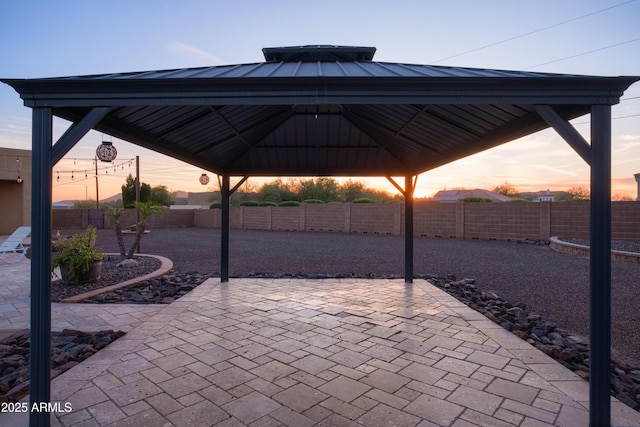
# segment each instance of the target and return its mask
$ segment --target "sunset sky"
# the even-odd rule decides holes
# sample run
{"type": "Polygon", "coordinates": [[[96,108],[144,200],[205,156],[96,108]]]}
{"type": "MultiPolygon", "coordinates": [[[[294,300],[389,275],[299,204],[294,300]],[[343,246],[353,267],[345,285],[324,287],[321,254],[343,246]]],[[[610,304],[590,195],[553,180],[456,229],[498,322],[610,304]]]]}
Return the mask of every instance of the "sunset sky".
{"type": "MultiPolygon", "coordinates": [[[[262,47],[294,46],[314,44],[376,46],[376,61],[609,76],[640,75],[640,0],[542,0],[525,2],[508,0],[390,1],[221,1],[140,1],[33,0],[0,4],[0,78],[26,78],[67,76],[263,62],[262,47]]],[[[493,188],[507,181],[521,191],[558,190],[589,185],[589,167],[553,130],[546,130],[422,174],[417,182],[416,197],[424,197],[446,188],[493,188]]],[[[129,173],[135,174],[135,163],[128,160],[140,156],[141,180],[154,186],[163,185],[173,191],[207,191],[216,181],[212,173],[210,186],[204,187],[197,181],[203,170],[108,136],[119,152],[114,166],[99,165],[100,199],[117,194],[129,173]]],[[[636,197],[636,183],[632,174],[640,172],[640,82],[633,85],[612,112],[612,193],[636,197]]],[[[53,200],[95,199],[95,166],[91,160],[104,135],[91,131],[54,169],[53,200]]],[[[0,84],[0,147],[31,149],[31,113],[11,87],[0,84]]],[[[589,141],[589,116],[572,121],[577,130],[589,141]]],[[[383,178],[365,180],[368,184],[394,193],[394,188],[383,178]]],[[[54,138],[61,136],[69,124],[57,118],[54,122],[54,138]]],[[[253,179],[249,181],[256,186],[271,179],[253,179]]]]}

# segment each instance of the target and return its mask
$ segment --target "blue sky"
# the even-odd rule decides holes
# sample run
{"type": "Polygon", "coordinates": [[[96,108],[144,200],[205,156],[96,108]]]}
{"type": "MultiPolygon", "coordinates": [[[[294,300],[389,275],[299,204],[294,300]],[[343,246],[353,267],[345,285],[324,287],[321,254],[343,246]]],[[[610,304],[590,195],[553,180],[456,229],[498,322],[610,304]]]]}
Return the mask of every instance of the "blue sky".
{"type": "MultiPolygon", "coordinates": [[[[395,1],[215,1],[49,1],[27,0],[0,3],[0,78],[31,78],[179,68],[264,61],[261,48],[313,44],[374,46],[378,49],[374,60],[394,62],[597,75],[640,75],[640,0],[542,0],[525,2],[501,0],[395,1]]],[[[523,191],[589,186],[589,168],[553,130],[547,130],[423,174],[419,179],[416,196],[428,196],[443,188],[492,188],[506,181],[523,191]]],[[[640,82],[628,89],[621,103],[613,108],[612,162],[613,194],[624,193],[636,197],[634,174],[640,172],[640,82]]],[[[117,163],[140,155],[142,180],[152,185],[166,185],[170,190],[204,191],[197,180],[203,171],[118,140],[113,140],[119,152],[117,163]]],[[[93,169],[90,159],[103,136],[91,131],[54,170],[54,200],[95,197],[94,178],[83,179],[85,169],[93,169]]],[[[30,149],[30,109],[23,107],[20,98],[9,86],[0,85],[0,147],[30,149]]],[[[100,198],[116,194],[130,170],[129,165],[100,173],[100,198]]],[[[587,116],[574,120],[574,125],[589,140],[589,120],[587,116]]],[[[385,179],[374,179],[368,183],[394,192],[385,179]]],[[[56,119],[54,135],[60,136],[69,124],[56,119]]]]}

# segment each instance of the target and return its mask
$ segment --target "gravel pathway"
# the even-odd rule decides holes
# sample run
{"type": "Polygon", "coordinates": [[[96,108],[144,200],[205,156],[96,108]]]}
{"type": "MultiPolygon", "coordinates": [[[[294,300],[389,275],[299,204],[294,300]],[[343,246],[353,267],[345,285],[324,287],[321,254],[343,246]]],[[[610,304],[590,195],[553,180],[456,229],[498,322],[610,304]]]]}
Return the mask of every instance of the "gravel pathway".
{"type": "MultiPolygon", "coordinates": [[[[555,252],[545,245],[521,244],[499,241],[415,238],[414,270],[416,274],[455,275],[459,278],[474,278],[480,289],[495,292],[512,303],[525,302],[530,310],[577,334],[587,337],[589,332],[589,258],[555,252]]],[[[230,231],[230,273],[239,275],[253,272],[275,273],[361,274],[403,275],[404,238],[396,236],[329,233],[234,230],[230,231]]],[[[142,252],[166,256],[174,262],[174,268],[181,272],[196,271],[203,273],[219,272],[220,244],[220,229],[183,228],[179,229],[154,229],[142,239],[142,252]]],[[[640,315],[637,309],[640,305],[640,264],[613,261],[612,266],[612,338],[614,355],[632,364],[640,364],[640,315]]],[[[107,251],[118,251],[113,230],[98,230],[98,245],[107,251]]]]}

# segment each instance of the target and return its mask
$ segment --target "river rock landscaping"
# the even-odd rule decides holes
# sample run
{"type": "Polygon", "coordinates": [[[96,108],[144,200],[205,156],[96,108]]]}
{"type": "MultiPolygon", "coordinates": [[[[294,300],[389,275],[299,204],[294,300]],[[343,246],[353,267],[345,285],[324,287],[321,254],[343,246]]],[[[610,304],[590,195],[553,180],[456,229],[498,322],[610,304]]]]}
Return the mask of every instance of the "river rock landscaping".
{"type": "MultiPolygon", "coordinates": [[[[29,359],[30,341],[29,330],[21,330],[13,333],[0,341],[0,402],[17,402],[29,394],[29,359]]],[[[88,333],[66,329],[61,332],[52,332],[51,351],[51,377],[54,378],[69,369],[77,365],[124,334],[125,333],[111,330],[88,333]]]]}

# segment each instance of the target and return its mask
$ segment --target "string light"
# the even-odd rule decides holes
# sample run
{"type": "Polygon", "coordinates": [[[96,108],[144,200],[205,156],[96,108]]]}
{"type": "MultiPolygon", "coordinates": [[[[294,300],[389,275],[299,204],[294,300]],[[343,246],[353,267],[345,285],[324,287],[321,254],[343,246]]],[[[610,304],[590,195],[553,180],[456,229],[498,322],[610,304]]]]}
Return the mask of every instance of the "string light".
{"type": "MultiPolygon", "coordinates": [[[[124,171],[127,165],[131,168],[133,159],[128,159],[116,164],[112,163],[105,166],[96,168],[96,172],[98,175],[103,174],[109,174],[109,169],[113,167],[113,174],[116,176],[119,170],[124,171]]],[[[61,183],[65,181],[65,176],[69,177],[73,180],[75,180],[76,168],[68,170],[60,169],[55,171],[56,175],[56,180],[61,183]]],[[[73,158],[73,165],[78,165],[78,162],[85,161],[90,161],[95,168],[96,158],[88,158],[84,159],[80,158],[73,158]]],[[[84,178],[89,180],[88,168],[84,170],[84,178]]],[[[20,175],[19,168],[18,169],[18,175],[20,175]]],[[[19,158],[15,161],[19,162],[19,158]]]]}
{"type": "Polygon", "coordinates": [[[17,169],[17,174],[18,176],[16,182],[19,184],[23,182],[22,177],[21,179],[20,162],[20,158],[18,157],[16,157],[17,169]]]}

